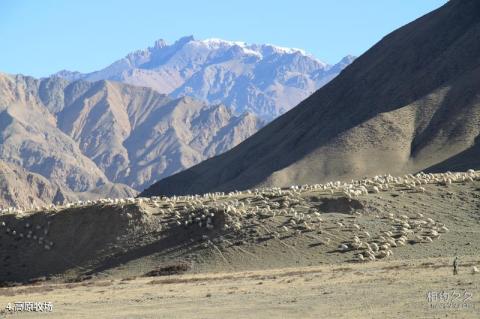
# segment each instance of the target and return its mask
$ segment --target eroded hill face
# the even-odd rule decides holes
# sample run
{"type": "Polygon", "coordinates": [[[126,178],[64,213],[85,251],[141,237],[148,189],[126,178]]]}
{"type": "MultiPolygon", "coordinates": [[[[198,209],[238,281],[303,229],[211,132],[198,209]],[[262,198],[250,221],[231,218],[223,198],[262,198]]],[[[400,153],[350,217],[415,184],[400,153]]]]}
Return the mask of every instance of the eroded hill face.
{"type": "MultiPolygon", "coordinates": [[[[65,199],[131,196],[156,181],[198,163],[207,158],[226,151],[257,131],[264,124],[258,118],[248,113],[237,116],[223,105],[210,106],[188,97],[174,100],[151,89],[104,81],[92,83],[79,81],[70,83],[60,78],[50,78],[38,80],[29,77],[0,74],[0,159],[9,165],[21,167],[27,173],[18,175],[21,180],[8,186],[15,189],[22,185],[31,185],[32,193],[0,199],[0,203],[27,207],[53,201],[58,188],[65,199]],[[38,189],[28,177],[30,173],[42,176],[49,181],[43,196],[38,189]],[[74,196],[68,193],[79,193],[74,196]]],[[[14,179],[2,179],[11,184],[14,179]]]]}
{"type": "Polygon", "coordinates": [[[480,26],[480,2],[471,0],[464,1],[456,0],[388,35],[348,67],[330,83],[233,150],[160,182],[149,189],[143,195],[176,195],[251,188],[258,186],[286,186],[292,184],[315,183],[336,179],[345,180],[389,172],[393,174],[413,173],[424,170],[466,169],[470,167],[480,167],[477,153],[480,128],[480,105],[478,85],[480,74],[480,44],[478,37],[480,26]]]}
{"type": "Polygon", "coordinates": [[[164,198],[157,197],[147,198],[104,199],[93,202],[78,202],[52,208],[25,212],[3,211],[0,217],[0,280],[4,282],[21,282],[44,276],[61,280],[74,280],[91,276],[124,278],[143,275],[160,275],[179,271],[206,272],[279,268],[346,262],[362,263],[380,260],[473,255],[478,252],[480,219],[480,172],[470,171],[463,173],[422,174],[399,177],[388,175],[346,183],[335,182],[282,189],[271,188],[238,192],[164,198]]]}

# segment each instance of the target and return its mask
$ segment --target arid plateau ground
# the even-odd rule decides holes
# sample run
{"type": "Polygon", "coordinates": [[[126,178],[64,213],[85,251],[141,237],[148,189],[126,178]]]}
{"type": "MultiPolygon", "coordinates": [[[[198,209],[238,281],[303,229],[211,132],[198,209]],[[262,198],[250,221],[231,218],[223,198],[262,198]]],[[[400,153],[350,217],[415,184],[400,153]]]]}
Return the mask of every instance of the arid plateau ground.
{"type": "Polygon", "coordinates": [[[10,210],[0,214],[0,282],[0,304],[2,316],[18,318],[42,316],[56,318],[380,318],[480,318],[480,254],[480,172],[471,171],[462,173],[423,174],[394,177],[388,175],[345,183],[302,186],[285,189],[276,188],[196,196],[160,197],[73,203],[26,212],[10,210]],[[3,311],[9,302],[52,302],[53,311],[48,313],[3,311]],[[459,275],[453,276],[452,263],[455,256],[459,257],[459,275]]]}

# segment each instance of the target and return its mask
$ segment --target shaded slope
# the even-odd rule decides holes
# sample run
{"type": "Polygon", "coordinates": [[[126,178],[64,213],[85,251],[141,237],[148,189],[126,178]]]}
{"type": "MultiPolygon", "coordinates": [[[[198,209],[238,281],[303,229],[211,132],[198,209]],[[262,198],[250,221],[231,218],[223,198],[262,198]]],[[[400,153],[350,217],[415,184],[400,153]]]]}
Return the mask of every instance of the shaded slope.
{"type": "Polygon", "coordinates": [[[243,189],[260,185],[286,186],[291,184],[316,183],[332,179],[347,179],[386,172],[401,173],[422,170],[441,162],[471,147],[479,133],[480,109],[478,85],[480,78],[480,3],[472,0],[462,1],[456,0],[388,35],[342,72],[338,77],[293,109],[232,150],[181,173],[161,181],[145,191],[143,195],[201,193],[217,190],[243,189]]]}
{"type": "Polygon", "coordinates": [[[162,266],[184,264],[194,273],[295,267],[307,265],[374,262],[396,259],[404,262],[419,258],[445,256],[478,256],[480,220],[477,211],[480,204],[480,171],[463,173],[427,175],[423,174],[407,177],[379,176],[341,185],[306,185],[300,188],[283,190],[276,188],[203,196],[185,196],[106,200],[84,203],[75,203],[27,212],[0,211],[0,254],[2,258],[0,270],[0,285],[10,281],[24,282],[38,276],[56,276],[60,279],[72,280],[89,274],[105,278],[127,278],[148,274],[162,266]]]}
{"type": "Polygon", "coordinates": [[[440,163],[434,165],[425,170],[427,172],[440,172],[448,170],[455,171],[459,171],[472,168],[478,170],[480,167],[480,142],[477,137],[477,139],[474,145],[466,150],[440,163]]]}

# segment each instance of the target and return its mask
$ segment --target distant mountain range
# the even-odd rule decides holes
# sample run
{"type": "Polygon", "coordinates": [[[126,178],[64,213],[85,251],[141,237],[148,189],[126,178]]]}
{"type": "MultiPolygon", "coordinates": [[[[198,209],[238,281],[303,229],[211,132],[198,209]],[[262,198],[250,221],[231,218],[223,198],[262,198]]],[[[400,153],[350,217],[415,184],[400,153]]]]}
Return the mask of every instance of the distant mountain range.
{"type": "Polygon", "coordinates": [[[435,171],[480,169],[480,0],[451,0],[442,7],[399,29],[388,35],[350,65],[337,77],[293,109],[278,118],[232,150],[159,182],[144,192],[144,196],[164,194],[188,194],[241,189],[263,186],[286,186],[294,184],[319,183],[331,180],[347,180],[388,173],[396,175],[421,171],[435,171]]]}
{"type": "Polygon", "coordinates": [[[232,110],[222,105],[210,105],[190,97],[172,98],[149,88],[132,86],[116,82],[104,81],[91,82],[83,81],[70,82],[57,76],[40,80],[20,75],[0,74],[0,205],[19,205],[25,207],[67,200],[134,196],[139,191],[158,180],[196,164],[207,158],[226,151],[256,132],[264,123],[253,114],[246,112],[235,116],[232,110]]]}
{"type": "Polygon", "coordinates": [[[348,55],[335,65],[328,65],[299,49],[284,48],[266,44],[259,45],[228,41],[217,39],[197,40],[191,36],[180,39],[170,46],[160,39],[150,48],[134,52],[99,71],[86,74],[62,70],[55,75],[70,80],[85,80],[89,81],[108,80],[117,81],[137,86],[150,87],[163,94],[167,94],[174,98],[190,96],[212,105],[223,104],[232,109],[237,115],[249,112],[265,120],[269,121],[289,110],[332,79],[355,59],[348,55]]]}
{"type": "Polygon", "coordinates": [[[183,170],[230,149],[255,133],[269,121],[290,108],[334,77],[354,59],[350,55],[332,67],[297,49],[283,48],[271,45],[252,45],[215,39],[199,41],[186,36],[170,46],[160,39],[153,47],[132,53],[102,70],[86,74],[76,72],[62,71],[51,77],[39,79],[21,75],[0,74],[0,206],[17,205],[25,207],[79,199],[85,200],[103,197],[132,197],[155,182],[183,170]]]}

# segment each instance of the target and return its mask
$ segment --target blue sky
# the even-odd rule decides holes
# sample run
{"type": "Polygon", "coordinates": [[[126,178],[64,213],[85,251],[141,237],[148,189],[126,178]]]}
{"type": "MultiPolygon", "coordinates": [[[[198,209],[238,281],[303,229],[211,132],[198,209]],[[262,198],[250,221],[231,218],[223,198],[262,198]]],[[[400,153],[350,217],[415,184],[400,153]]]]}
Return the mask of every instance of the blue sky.
{"type": "Polygon", "coordinates": [[[37,76],[46,76],[62,69],[76,70],[86,72],[102,68],[132,51],[151,46],[156,39],[162,38],[170,43],[183,36],[194,35],[196,39],[217,38],[254,43],[267,43],[304,49],[321,60],[330,63],[335,63],[347,54],[360,55],[391,31],[443,5],[448,0],[248,0],[237,1],[217,0],[168,0],[130,0],[0,0],[0,72],[19,73],[37,76]]]}

